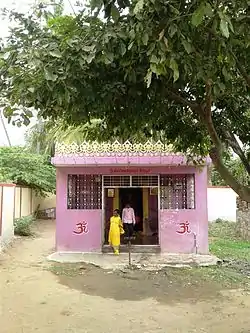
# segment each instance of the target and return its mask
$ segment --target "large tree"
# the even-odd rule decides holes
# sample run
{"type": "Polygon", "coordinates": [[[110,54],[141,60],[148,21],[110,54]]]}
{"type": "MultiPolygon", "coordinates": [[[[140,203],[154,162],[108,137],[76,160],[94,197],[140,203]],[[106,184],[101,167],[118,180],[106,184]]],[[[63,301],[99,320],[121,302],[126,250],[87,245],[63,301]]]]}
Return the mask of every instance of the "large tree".
{"type": "Polygon", "coordinates": [[[21,186],[27,186],[35,190],[39,195],[45,195],[50,192],[54,192],[56,179],[55,170],[54,166],[50,165],[49,156],[30,153],[28,150],[23,147],[0,147],[0,182],[11,182],[21,186]]]}
{"type": "Polygon", "coordinates": [[[249,106],[250,66],[249,62],[250,38],[249,32],[250,14],[249,1],[229,1],[125,0],[93,0],[90,14],[80,10],[75,16],[62,16],[50,17],[43,7],[29,16],[13,13],[9,17],[17,22],[3,48],[0,64],[1,72],[1,92],[5,108],[5,115],[11,120],[28,122],[31,107],[39,110],[40,116],[52,119],[55,123],[60,119],[71,125],[86,123],[92,118],[102,119],[106,125],[107,136],[117,135],[122,137],[140,130],[150,133],[160,131],[168,142],[172,143],[177,150],[185,152],[190,151],[203,155],[209,153],[216,168],[224,180],[244,199],[250,202],[250,189],[233,176],[223,159],[224,152],[231,148],[239,157],[246,171],[250,176],[250,166],[248,152],[250,140],[250,111],[249,106]],[[105,18],[98,17],[105,9],[105,18]]]}

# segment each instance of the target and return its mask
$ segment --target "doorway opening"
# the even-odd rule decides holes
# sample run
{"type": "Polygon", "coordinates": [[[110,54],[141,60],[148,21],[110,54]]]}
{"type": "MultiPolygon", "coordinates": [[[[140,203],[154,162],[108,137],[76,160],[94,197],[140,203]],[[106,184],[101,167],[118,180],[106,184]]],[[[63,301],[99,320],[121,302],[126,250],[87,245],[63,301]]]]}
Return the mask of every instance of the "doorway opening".
{"type": "Polygon", "coordinates": [[[140,231],[143,232],[143,193],[142,188],[120,188],[119,191],[119,209],[122,214],[122,211],[128,203],[129,203],[132,208],[134,209],[136,221],[135,229],[136,233],[140,231]]]}
{"type": "MultiPolygon", "coordinates": [[[[109,221],[114,209],[119,209],[121,217],[123,208],[129,203],[134,210],[135,214],[136,223],[134,227],[134,234],[135,238],[132,242],[133,245],[140,246],[146,246],[150,245],[155,246],[159,246],[158,227],[158,189],[154,187],[153,190],[149,187],[123,187],[111,188],[104,188],[104,214],[105,218],[104,229],[105,227],[104,236],[104,244],[108,244],[109,221]]],[[[125,245],[127,242],[122,235],[121,240],[121,245],[125,245]]]]}

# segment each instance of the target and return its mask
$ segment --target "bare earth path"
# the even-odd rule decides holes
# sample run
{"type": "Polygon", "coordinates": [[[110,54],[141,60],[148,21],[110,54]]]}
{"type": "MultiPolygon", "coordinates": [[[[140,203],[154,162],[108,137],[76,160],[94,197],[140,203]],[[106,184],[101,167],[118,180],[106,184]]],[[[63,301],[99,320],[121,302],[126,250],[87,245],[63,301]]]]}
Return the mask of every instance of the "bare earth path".
{"type": "Polygon", "coordinates": [[[76,275],[66,266],[66,271],[61,275],[58,267],[49,268],[50,264],[46,260],[46,256],[53,252],[54,238],[54,227],[52,222],[42,222],[36,227],[37,237],[30,239],[18,239],[6,253],[0,255],[0,333],[7,333],[106,333],[110,332],[115,333],[156,333],[160,332],[169,333],[209,332],[214,333],[250,333],[250,296],[247,292],[235,291],[221,291],[213,284],[200,285],[199,281],[195,281],[188,286],[178,285],[175,281],[171,281],[168,275],[142,272],[136,272],[128,275],[121,273],[106,272],[91,266],[78,266],[76,275]]]}

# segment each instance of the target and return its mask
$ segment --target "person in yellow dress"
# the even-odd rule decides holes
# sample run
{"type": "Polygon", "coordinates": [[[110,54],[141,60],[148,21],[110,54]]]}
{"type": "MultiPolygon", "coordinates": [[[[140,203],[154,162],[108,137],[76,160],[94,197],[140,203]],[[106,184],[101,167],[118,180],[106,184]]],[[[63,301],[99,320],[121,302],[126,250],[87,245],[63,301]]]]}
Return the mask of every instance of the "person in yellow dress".
{"type": "Polygon", "coordinates": [[[109,239],[108,237],[109,244],[113,249],[114,250],[114,254],[119,255],[120,239],[120,235],[123,234],[124,234],[123,224],[119,214],[119,210],[117,209],[115,209],[113,215],[110,220],[109,239]]]}

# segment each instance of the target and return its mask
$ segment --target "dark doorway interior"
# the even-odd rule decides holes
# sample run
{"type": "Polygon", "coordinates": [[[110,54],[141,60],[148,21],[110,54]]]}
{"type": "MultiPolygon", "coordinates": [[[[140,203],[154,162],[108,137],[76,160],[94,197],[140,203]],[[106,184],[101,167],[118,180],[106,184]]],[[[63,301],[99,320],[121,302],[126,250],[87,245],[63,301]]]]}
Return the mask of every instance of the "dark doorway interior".
{"type": "Polygon", "coordinates": [[[135,215],[137,222],[135,227],[135,231],[143,231],[143,199],[142,188],[120,188],[119,190],[120,210],[122,213],[122,210],[128,202],[134,210],[135,211],[135,215]]]}

